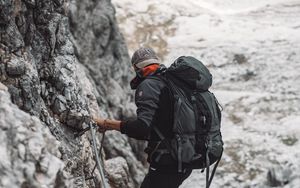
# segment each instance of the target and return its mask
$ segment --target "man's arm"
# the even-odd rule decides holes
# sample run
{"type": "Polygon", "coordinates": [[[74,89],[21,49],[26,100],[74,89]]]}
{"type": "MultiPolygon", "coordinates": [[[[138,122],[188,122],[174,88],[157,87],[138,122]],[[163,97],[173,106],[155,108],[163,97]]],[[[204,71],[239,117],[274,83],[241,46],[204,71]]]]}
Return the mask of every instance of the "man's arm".
{"type": "Polygon", "coordinates": [[[120,131],[121,123],[123,122],[116,120],[107,119],[99,118],[93,118],[93,119],[97,124],[97,125],[101,126],[102,129],[109,130],[115,130],[120,131]]]}
{"type": "Polygon", "coordinates": [[[146,79],[137,87],[135,98],[135,102],[137,106],[137,120],[120,121],[98,118],[94,118],[98,125],[102,126],[104,129],[121,131],[121,133],[126,134],[130,137],[135,138],[141,140],[147,140],[150,134],[151,126],[155,121],[155,115],[158,108],[159,99],[161,90],[163,86],[162,82],[158,80],[154,79],[146,79]]]}
{"type": "Polygon", "coordinates": [[[115,130],[119,131],[124,134],[126,134],[130,137],[135,138],[141,140],[147,140],[147,136],[146,138],[145,135],[149,135],[150,131],[149,127],[142,121],[138,120],[139,119],[135,120],[121,121],[108,119],[98,118],[93,118],[93,119],[100,127],[100,131],[103,130],[115,130]]]}

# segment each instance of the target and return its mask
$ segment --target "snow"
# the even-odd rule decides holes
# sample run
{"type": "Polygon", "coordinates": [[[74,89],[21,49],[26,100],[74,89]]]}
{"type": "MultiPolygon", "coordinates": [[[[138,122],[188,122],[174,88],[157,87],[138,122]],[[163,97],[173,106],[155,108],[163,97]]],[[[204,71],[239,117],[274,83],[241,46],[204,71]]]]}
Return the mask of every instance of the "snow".
{"type": "MultiPolygon", "coordinates": [[[[280,187],[291,188],[299,187],[300,175],[300,63],[300,0],[263,0],[259,1],[251,0],[158,0],[149,1],[143,0],[136,1],[128,0],[113,0],[112,2],[116,5],[117,17],[131,53],[141,45],[149,45],[158,51],[164,63],[170,65],[179,55],[193,55],[209,67],[214,77],[213,91],[224,108],[222,129],[225,145],[225,152],[211,187],[270,187],[267,178],[267,173],[271,168],[282,169],[288,169],[292,171],[287,184],[280,187]]],[[[192,175],[183,183],[182,188],[205,187],[205,175],[195,170],[192,175]]]]}

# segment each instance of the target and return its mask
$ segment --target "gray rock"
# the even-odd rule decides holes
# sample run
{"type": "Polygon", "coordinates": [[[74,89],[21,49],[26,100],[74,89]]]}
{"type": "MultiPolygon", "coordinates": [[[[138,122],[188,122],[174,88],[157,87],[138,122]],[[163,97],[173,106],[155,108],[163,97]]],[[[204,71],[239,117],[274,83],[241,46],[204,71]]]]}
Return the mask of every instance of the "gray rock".
{"type": "Polygon", "coordinates": [[[7,26],[9,23],[13,10],[13,1],[11,0],[4,0],[0,1],[0,24],[3,28],[3,26],[7,26]]]}
{"type": "Polygon", "coordinates": [[[8,75],[8,76],[13,77],[21,76],[21,75],[25,74],[25,66],[23,62],[17,61],[20,59],[12,59],[11,61],[7,62],[6,67],[6,71],[8,75]]]}
{"type": "MultiPolygon", "coordinates": [[[[15,105],[11,103],[9,94],[4,87],[4,89],[0,89],[0,118],[1,140],[0,144],[1,156],[0,166],[1,166],[0,172],[1,176],[0,181],[0,187],[21,187],[26,185],[28,187],[55,187],[58,172],[62,171],[64,164],[62,160],[57,157],[59,143],[51,134],[46,126],[37,118],[21,110],[15,105]]],[[[68,185],[68,180],[64,180],[68,185]]]]}
{"type": "Polygon", "coordinates": [[[53,108],[52,108],[54,113],[60,114],[61,113],[65,111],[66,109],[66,100],[62,95],[58,95],[54,101],[53,108]]]}
{"type": "Polygon", "coordinates": [[[133,185],[129,178],[129,169],[127,165],[127,163],[125,159],[121,157],[115,157],[117,158],[110,159],[105,162],[106,167],[110,182],[111,182],[114,184],[111,186],[121,188],[133,187],[133,185]]]}
{"type": "Polygon", "coordinates": [[[292,178],[292,172],[290,168],[286,167],[279,166],[275,166],[268,170],[267,176],[268,184],[272,187],[274,187],[283,186],[289,183],[291,183],[290,182],[292,178]]]}
{"type": "MultiPolygon", "coordinates": [[[[114,8],[109,0],[66,1],[58,0],[29,0],[19,1],[1,0],[0,5],[0,52],[1,56],[0,71],[0,92],[8,90],[12,97],[3,97],[7,102],[1,104],[3,109],[0,113],[2,130],[0,148],[4,160],[0,163],[4,168],[0,169],[0,187],[95,187],[93,181],[85,181],[84,177],[90,176],[95,163],[90,145],[91,136],[87,133],[81,137],[75,138],[74,133],[86,127],[85,121],[91,116],[118,118],[134,116],[135,110],[132,101],[133,97],[128,84],[133,75],[129,68],[129,58],[126,45],[117,27],[114,8]],[[17,161],[12,166],[12,161],[17,161]],[[11,105],[11,101],[16,105],[11,105]]],[[[143,164],[136,157],[143,161],[143,156],[134,154],[126,136],[114,133],[109,133],[104,146],[106,157],[110,160],[107,171],[112,172],[114,165],[121,164],[117,174],[125,175],[124,179],[117,175],[111,179],[113,185],[136,187],[140,184],[145,173],[143,164]]],[[[100,181],[99,173],[95,171],[96,181],[100,181]]],[[[135,145],[134,141],[130,142],[135,145]]]]}

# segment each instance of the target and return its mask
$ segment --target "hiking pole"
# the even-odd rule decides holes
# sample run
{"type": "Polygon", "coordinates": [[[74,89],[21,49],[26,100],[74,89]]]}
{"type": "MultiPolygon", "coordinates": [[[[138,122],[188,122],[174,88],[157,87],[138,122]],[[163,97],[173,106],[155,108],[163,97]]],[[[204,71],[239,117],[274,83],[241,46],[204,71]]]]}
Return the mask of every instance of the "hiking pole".
{"type": "Polygon", "coordinates": [[[107,182],[106,181],[104,173],[104,170],[102,166],[99,158],[97,149],[96,142],[95,134],[94,125],[93,123],[89,123],[90,129],[91,130],[92,142],[94,152],[96,160],[96,163],[102,180],[102,184],[103,188],[109,188],[109,186],[107,182]]]}

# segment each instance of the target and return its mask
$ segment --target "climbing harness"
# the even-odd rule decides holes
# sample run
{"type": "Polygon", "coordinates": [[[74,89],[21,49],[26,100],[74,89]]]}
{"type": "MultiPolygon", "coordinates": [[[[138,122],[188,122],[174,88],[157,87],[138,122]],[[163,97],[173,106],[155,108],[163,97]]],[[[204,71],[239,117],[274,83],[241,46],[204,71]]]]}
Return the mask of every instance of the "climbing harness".
{"type": "MultiPolygon", "coordinates": [[[[96,143],[96,140],[95,129],[97,129],[97,124],[96,126],[95,122],[89,122],[89,127],[86,128],[81,131],[74,134],[75,137],[79,137],[83,135],[86,132],[90,130],[91,132],[92,141],[92,145],[96,161],[96,163],[93,169],[91,174],[94,174],[94,172],[96,168],[97,167],[101,177],[101,182],[102,188],[108,188],[110,187],[107,181],[106,180],[103,166],[104,164],[101,153],[103,147],[103,143],[105,135],[105,132],[103,132],[101,143],[99,151],[98,151],[96,143]],[[99,156],[100,154],[100,158],[99,156]]],[[[92,175],[91,177],[86,177],[85,180],[88,180],[93,179],[96,183],[95,178],[95,176],[92,175]]]]}

